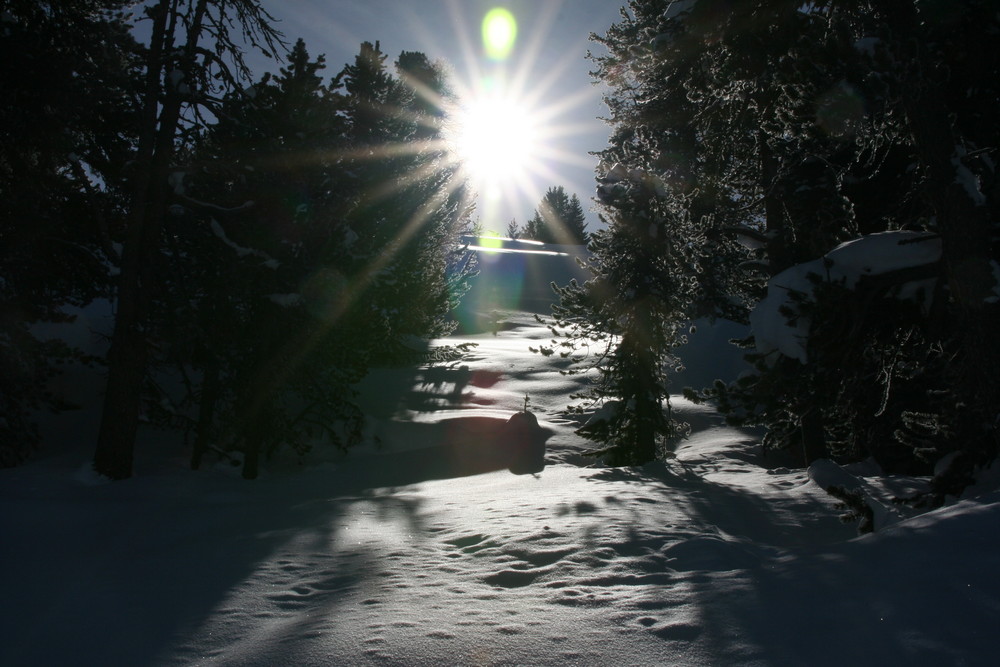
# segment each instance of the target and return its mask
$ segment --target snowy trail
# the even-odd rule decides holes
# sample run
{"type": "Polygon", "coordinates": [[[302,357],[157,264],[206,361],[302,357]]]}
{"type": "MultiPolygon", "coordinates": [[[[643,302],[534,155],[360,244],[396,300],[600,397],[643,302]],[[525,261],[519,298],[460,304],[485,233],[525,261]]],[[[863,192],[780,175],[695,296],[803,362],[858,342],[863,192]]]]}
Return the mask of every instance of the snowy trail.
{"type": "Polygon", "coordinates": [[[333,463],[292,470],[276,469],[250,484],[223,467],[195,474],[183,469],[183,458],[164,458],[127,482],[95,485],[78,472],[83,458],[57,455],[0,475],[3,609],[0,665],[776,665],[991,664],[1000,617],[1000,587],[993,571],[1000,500],[995,493],[902,523],[873,536],[851,540],[855,528],[838,522],[832,500],[800,470],[761,467],[753,438],[725,426],[714,412],[678,400],[677,409],[696,429],[671,460],[635,469],[582,468],[572,422],[559,416],[571,379],[558,374],[557,361],[530,354],[525,347],[545,330],[525,324],[512,331],[474,338],[480,345],[470,358],[437,377],[376,378],[365,394],[383,402],[374,430],[382,445],[333,463]],[[548,465],[539,475],[513,475],[504,470],[476,474],[422,464],[447,442],[482,438],[522,405],[525,392],[550,435],[548,465]]]}

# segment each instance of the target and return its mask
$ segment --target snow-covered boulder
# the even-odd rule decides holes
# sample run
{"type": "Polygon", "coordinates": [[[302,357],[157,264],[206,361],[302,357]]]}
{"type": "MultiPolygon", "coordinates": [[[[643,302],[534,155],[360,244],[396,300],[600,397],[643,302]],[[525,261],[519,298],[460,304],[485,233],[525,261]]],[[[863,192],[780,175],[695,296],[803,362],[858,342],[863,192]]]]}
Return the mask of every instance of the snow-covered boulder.
{"type": "MultiPolygon", "coordinates": [[[[808,298],[813,296],[816,276],[826,282],[841,282],[849,289],[855,289],[862,279],[932,264],[940,260],[942,243],[937,235],[925,232],[903,231],[893,231],[868,235],[839,245],[821,258],[793,266],[769,279],[766,297],[759,302],[750,315],[750,322],[758,353],[766,355],[775,353],[807,363],[807,341],[810,323],[807,317],[799,316],[790,322],[785,312],[797,312],[796,296],[808,298]]],[[[923,279],[900,282],[896,298],[913,300],[924,299],[921,304],[926,308],[933,281],[923,279]]]]}
{"type": "Polygon", "coordinates": [[[545,468],[545,442],[548,436],[547,432],[539,426],[537,419],[533,413],[525,411],[516,413],[506,422],[502,434],[502,445],[507,448],[510,456],[510,472],[516,474],[540,473],[545,468]]]}

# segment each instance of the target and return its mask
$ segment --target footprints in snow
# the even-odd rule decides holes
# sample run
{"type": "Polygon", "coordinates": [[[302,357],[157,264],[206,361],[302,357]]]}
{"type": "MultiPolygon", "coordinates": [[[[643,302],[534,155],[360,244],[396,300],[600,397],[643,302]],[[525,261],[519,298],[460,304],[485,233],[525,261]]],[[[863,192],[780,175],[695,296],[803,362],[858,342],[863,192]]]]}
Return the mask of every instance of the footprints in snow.
{"type": "MultiPolygon", "coordinates": [[[[444,643],[465,637],[465,630],[509,637],[546,632],[533,622],[560,607],[560,613],[619,613],[614,620],[618,632],[639,634],[669,642],[693,642],[705,639],[696,613],[683,608],[681,589],[706,583],[708,573],[757,566],[766,555],[730,535],[694,535],[683,521],[670,521],[652,526],[632,518],[654,499],[620,494],[554,504],[545,514],[535,514],[527,504],[515,508],[514,522],[499,523],[491,512],[477,524],[445,522],[423,526],[422,537],[381,552],[374,570],[370,561],[362,572],[336,553],[301,553],[292,558],[273,561],[265,574],[276,586],[267,597],[271,613],[275,616],[346,604],[367,619],[384,621],[408,614],[399,608],[400,600],[435,600],[426,590],[449,591],[448,598],[468,604],[475,598],[488,610],[508,603],[521,615],[506,617],[484,613],[435,626],[420,619],[401,620],[395,633],[444,643]],[[422,561],[424,570],[414,572],[414,559],[422,561]],[[526,610],[524,604],[535,599],[536,609],[526,610]],[[616,509],[604,517],[604,504],[616,509]]],[[[369,657],[390,656],[393,636],[370,629],[361,648],[369,657]]],[[[512,507],[495,510],[510,518],[512,507]]]]}
{"type": "Polygon", "coordinates": [[[456,550],[447,554],[448,558],[459,559],[469,556],[478,558],[493,557],[504,568],[496,572],[482,577],[482,581],[491,586],[501,588],[518,588],[530,585],[541,576],[552,571],[555,564],[578,551],[575,547],[562,547],[548,548],[543,543],[563,536],[547,530],[528,544],[523,543],[505,544],[481,534],[472,534],[446,540],[446,543],[456,550]]]}
{"type": "Polygon", "coordinates": [[[473,534],[448,540],[445,542],[460,550],[461,553],[453,552],[447,555],[452,558],[460,558],[463,554],[467,555],[476,553],[485,549],[490,549],[499,545],[482,534],[473,534]]]}
{"type": "MultiPolygon", "coordinates": [[[[346,576],[330,571],[320,571],[309,581],[297,583],[282,591],[270,594],[266,597],[281,611],[290,612],[298,611],[316,605],[316,597],[338,595],[351,590],[356,582],[356,578],[346,576]]],[[[301,568],[287,568],[280,568],[290,574],[297,572],[301,568]]]]}
{"type": "Polygon", "coordinates": [[[638,624],[647,629],[655,635],[665,640],[672,641],[692,641],[702,634],[702,628],[698,625],[682,622],[667,623],[659,626],[659,619],[647,616],[644,616],[637,619],[638,624]]]}
{"type": "MultiPolygon", "coordinates": [[[[677,536],[673,539],[650,540],[645,546],[635,545],[635,538],[624,544],[580,545],[566,544],[565,535],[547,530],[509,544],[480,533],[468,534],[446,540],[448,559],[455,561],[456,572],[463,571],[461,560],[470,557],[479,562],[472,570],[481,572],[483,559],[491,559],[497,566],[493,572],[479,577],[480,581],[494,588],[515,589],[538,583],[561,593],[553,601],[564,605],[597,604],[601,596],[588,593],[622,587],[669,586],[690,573],[753,568],[760,564],[762,555],[738,541],[718,536],[677,536]]],[[[585,512],[588,508],[576,508],[585,512]]]]}

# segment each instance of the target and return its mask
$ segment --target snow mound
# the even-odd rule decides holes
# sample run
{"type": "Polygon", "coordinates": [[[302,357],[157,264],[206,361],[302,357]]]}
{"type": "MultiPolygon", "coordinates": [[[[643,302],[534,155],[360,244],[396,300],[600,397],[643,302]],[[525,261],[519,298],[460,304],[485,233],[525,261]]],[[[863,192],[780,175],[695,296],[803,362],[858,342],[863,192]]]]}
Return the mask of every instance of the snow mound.
{"type": "MultiPolygon", "coordinates": [[[[841,244],[819,259],[793,266],[772,277],[768,282],[767,295],[755,307],[749,317],[758,353],[765,355],[776,353],[807,364],[807,342],[810,323],[807,317],[799,316],[790,321],[786,312],[797,312],[795,296],[810,298],[814,294],[815,284],[812,277],[828,282],[842,282],[849,289],[854,289],[862,278],[880,275],[935,263],[941,258],[941,238],[929,233],[905,231],[895,231],[872,234],[841,244]]],[[[898,297],[914,299],[930,293],[925,280],[902,282],[898,297]]]]}

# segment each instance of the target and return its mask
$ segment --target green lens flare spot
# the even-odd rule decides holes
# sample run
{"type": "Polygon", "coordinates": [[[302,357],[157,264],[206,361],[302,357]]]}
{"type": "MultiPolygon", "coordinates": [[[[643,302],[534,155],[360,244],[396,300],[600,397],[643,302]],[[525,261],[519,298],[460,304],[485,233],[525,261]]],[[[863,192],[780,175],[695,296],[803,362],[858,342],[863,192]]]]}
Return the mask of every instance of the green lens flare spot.
{"type": "Polygon", "coordinates": [[[482,25],[482,32],[486,55],[493,60],[500,61],[506,59],[512,50],[517,34],[517,25],[514,16],[506,8],[494,8],[485,15],[482,25]]]}
{"type": "Polygon", "coordinates": [[[497,237],[481,237],[479,240],[480,246],[485,250],[495,250],[502,249],[503,243],[501,239],[497,237]]]}

